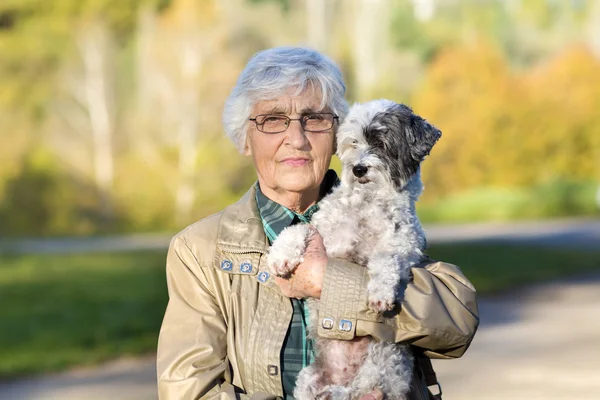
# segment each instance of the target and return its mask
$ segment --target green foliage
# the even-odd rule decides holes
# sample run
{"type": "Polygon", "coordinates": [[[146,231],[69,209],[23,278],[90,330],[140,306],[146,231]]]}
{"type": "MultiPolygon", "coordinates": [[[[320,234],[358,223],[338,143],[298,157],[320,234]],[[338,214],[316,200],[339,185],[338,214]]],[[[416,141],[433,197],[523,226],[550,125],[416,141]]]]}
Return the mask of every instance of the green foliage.
{"type": "MultiPolygon", "coordinates": [[[[193,167],[195,202],[189,223],[235,202],[256,178],[250,159],[240,156],[222,136],[218,113],[244,62],[258,49],[302,41],[304,22],[294,17],[306,12],[302,2],[283,0],[246,0],[258,11],[253,15],[236,15],[236,10],[218,6],[218,1],[130,0],[5,0],[0,3],[0,118],[2,133],[0,152],[0,235],[64,235],[122,231],[175,230],[183,227],[176,221],[175,199],[180,179],[178,137],[182,119],[182,87],[195,87],[188,94],[197,98],[198,157],[193,167]],[[106,73],[108,108],[116,112],[111,127],[116,181],[108,193],[99,193],[91,181],[93,144],[83,65],[76,43],[82,32],[98,23],[110,30],[106,73]],[[189,83],[183,77],[180,47],[202,46],[200,73],[189,83]],[[277,5],[288,11],[283,21],[277,5]],[[107,198],[112,210],[99,206],[107,198]],[[160,10],[146,15],[140,10],[160,10]],[[27,152],[34,142],[37,150],[27,152]]],[[[376,86],[362,92],[406,102],[443,130],[444,136],[422,168],[426,186],[420,213],[427,219],[459,220],[468,219],[538,217],[595,213],[590,194],[600,177],[600,70],[598,58],[583,46],[565,45],[576,42],[591,14],[588,3],[565,0],[521,2],[439,2],[431,20],[416,21],[411,0],[391,2],[384,22],[391,22],[390,38],[382,34],[382,74],[376,86]]],[[[350,99],[360,81],[353,73],[356,56],[350,27],[361,19],[342,0],[326,5],[336,20],[329,21],[329,52],[345,70],[350,99]]]]}
{"type": "Polygon", "coordinates": [[[7,0],[0,3],[0,20],[8,21],[0,28],[0,53],[2,57],[0,64],[0,87],[4,87],[0,94],[0,107],[14,107],[31,109],[38,119],[44,110],[44,103],[47,99],[55,81],[54,77],[61,62],[72,51],[75,44],[73,39],[77,34],[77,29],[94,19],[101,19],[107,23],[113,34],[122,45],[131,39],[139,9],[142,5],[166,6],[170,0],[83,0],[79,1],[67,0],[7,0]]]}
{"type": "Polygon", "coordinates": [[[427,60],[433,57],[441,43],[437,42],[430,36],[430,32],[425,25],[416,20],[414,17],[412,4],[406,1],[402,1],[395,4],[392,11],[393,14],[390,33],[392,38],[393,44],[400,49],[406,51],[415,51],[422,59],[427,60]]]}
{"type": "MultiPolygon", "coordinates": [[[[165,230],[179,230],[185,227],[176,224],[174,203],[178,180],[177,171],[174,167],[176,160],[173,150],[165,149],[163,156],[168,162],[164,164],[153,164],[135,154],[120,159],[118,165],[121,171],[115,184],[116,198],[119,215],[124,216],[119,221],[117,230],[131,232],[165,230]]],[[[250,158],[240,155],[226,138],[213,136],[206,137],[199,145],[199,152],[195,170],[196,200],[188,224],[219,211],[237,200],[250,188],[256,177],[250,158]]]]}
{"type": "Polygon", "coordinates": [[[155,350],[158,332],[167,301],[164,267],[165,252],[142,253],[23,256],[0,256],[0,316],[4,325],[11,329],[0,329],[0,345],[2,352],[0,359],[0,380],[19,376],[60,370],[76,365],[93,364],[123,355],[144,354],[155,350]]]}
{"type": "Polygon", "coordinates": [[[600,210],[596,203],[596,191],[599,187],[598,183],[592,182],[588,183],[557,180],[523,188],[515,187],[480,187],[445,197],[436,201],[417,204],[417,211],[421,220],[425,222],[452,222],[531,219],[542,219],[582,215],[600,215],[600,210]]]}
{"type": "Polygon", "coordinates": [[[33,150],[23,159],[21,168],[16,175],[7,180],[4,189],[3,197],[0,203],[0,235],[12,236],[17,235],[35,235],[42,236],[62,234],[84,234],[96,231],[102,224],[102,216],[99,211],[95,190],[91,187],[76,181],[61,171],[53,157],[48,152],[38,148],[33,150]]]}
{"type": "Polygon", "coordinates": [[[161,170],[161,166],[153,165],[134,155],[120,159],[117,165],[121,173],[116,177],[114,197],[118,214],[126,217],[118,221],[118,225],[111,227],[113,231],[132,232],[170,230],[176,229],[173,225],[174,205],[174,187],[168,184],[170,179],[164,176],[171,175],[169,170],[161,170]]]}
{"type": "Polygon", "coordinates": [[[290,2],[293,0],[247,0],[251,3],[255,3],[257,4],[262,3],[266,3],[270,2],[279,4],[282,10],[282,11],[286,12],[289,11],[290,7],[290,2]]]}

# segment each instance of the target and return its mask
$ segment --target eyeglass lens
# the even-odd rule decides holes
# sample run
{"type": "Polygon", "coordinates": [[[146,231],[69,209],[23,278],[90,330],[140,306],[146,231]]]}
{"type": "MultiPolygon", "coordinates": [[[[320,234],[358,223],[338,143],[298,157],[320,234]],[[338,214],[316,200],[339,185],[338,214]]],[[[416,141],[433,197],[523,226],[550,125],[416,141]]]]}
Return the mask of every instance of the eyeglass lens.
{"type": "Polygon", "coordinates": [[[284,115],[261,115],[256,117],[256,124],[261,131],[269,133],[276,133],[285,131],[293,120],[299,120],[304,130],[313,132],[324,131],[332,128],[335,116],[332,114],[325,113],[321,114],[307,114],[298,119],[292,119],[284,115]]]}

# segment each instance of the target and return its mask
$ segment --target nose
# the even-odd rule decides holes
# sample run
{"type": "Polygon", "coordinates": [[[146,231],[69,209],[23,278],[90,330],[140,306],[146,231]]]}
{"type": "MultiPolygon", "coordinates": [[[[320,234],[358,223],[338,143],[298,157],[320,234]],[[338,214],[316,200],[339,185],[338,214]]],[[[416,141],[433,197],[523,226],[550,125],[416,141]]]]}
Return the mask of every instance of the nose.
{"type": "Polygon", "coordinates": [[[359,165],[354,166],[352,170],[354,175],[358,178],[363,177],[367,172],[368,168],[365,166],[361,164],[357,164],[359,165]]]}
{"type": "Polygon", "coordinates": [[[287,140],[289,144],[290,144],[295,148],[303,150],[308,146],[308,139],[304,130],[301,125],[298,121],[292,120],[286,131],[287,140]],[[298,122],[296,125],[294,122],[298,122]]]}

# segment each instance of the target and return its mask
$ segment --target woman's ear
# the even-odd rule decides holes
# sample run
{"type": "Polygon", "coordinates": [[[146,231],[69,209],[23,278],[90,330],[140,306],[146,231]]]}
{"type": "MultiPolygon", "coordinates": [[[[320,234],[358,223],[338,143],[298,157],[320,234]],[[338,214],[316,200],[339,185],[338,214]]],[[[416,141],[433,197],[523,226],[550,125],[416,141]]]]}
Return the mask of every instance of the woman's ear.
{"type": "Polygon", "coordinates": [[[333,141],[333,154],[336,154],[337,152],[338,143],[337,142],[337,129],[334,130],[333,141]]]}
{"type": "Polygon", "coordinates": [[[242,154],[246,156],[250,156],[252,155],[251,148],[249,141],[249,135],[247,134],[245,139],[244,146],[242,152],[242,154]]]}

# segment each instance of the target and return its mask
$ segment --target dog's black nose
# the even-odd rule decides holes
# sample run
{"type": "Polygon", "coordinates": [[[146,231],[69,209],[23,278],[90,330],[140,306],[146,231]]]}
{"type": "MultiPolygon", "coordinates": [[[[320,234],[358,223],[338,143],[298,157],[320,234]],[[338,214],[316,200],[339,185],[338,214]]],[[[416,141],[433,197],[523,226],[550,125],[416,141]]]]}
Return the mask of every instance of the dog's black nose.
{"type": "Polygon", "coordinates": [[[352,170],[354,175],[359,178],[364,176],[367,172],[368,168],[365,166],[360,164],[355,166],[354,166],[352,170]]]}

